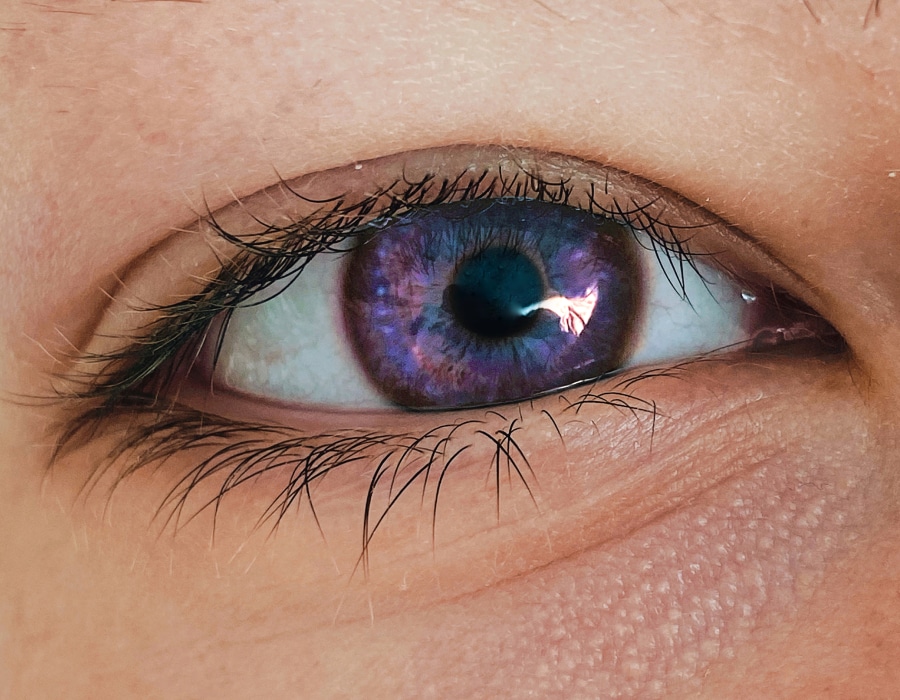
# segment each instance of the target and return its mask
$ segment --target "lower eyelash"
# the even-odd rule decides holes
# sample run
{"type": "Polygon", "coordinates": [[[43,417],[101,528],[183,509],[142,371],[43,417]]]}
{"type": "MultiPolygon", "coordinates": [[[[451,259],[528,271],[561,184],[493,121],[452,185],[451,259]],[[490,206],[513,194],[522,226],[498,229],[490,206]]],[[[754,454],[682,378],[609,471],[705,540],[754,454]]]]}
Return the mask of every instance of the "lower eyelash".
{"type": "MultiPolygon", "coordinates": [[[[370,481],[360,517],[360,548],[355,568],[368,577],[370,545],[390,512],[403,497],[412,498],[419,492],[420,508],[431,517],[431,542],[436,545],[442,483],[464,453],[487,447],[484,469],[485,479],[494,487],[497,522],[501,521],[503,492],[522,487],[538,509],[539,478],[531,466],[529,445],[519,436],[531,421],[548,422],[565,452],[564,422],[581,422],[581,411],[592,406],[607,406],[641,433],[641,442],[651,453],[658,420],[665,415],[655,401],[638,396],[635,389],[644,382],[665,377],[677,379],[699,364],[729,362],[728,356],[712,353],[665,366],[626,372],[618,378],[600,378],[585,384],[574,397],[559,393],[560,408],[552,412],[531,402],[485,408],[473,419],[471,409],[422,433],[369,431],[353,429],[304,434],[291,427],[236,421],[177,406],[161,407],[153,397],[134,398],[121,408],[117,419],[124,421],[123,433],[83,484],[87,495],[111,469],[117,470],[104,497],[108,502],[120,484],[139,471],[162,469],[171,459],[197,453],[197,462],[182,473],[155,511],[154,519],[163,531],[168,527],[175,533],[206,511],[213,512],[212,535],[214,539],[219,510],[226,498],[243,488],[251,488],[269,474],[277,474],[281,485],[256,518],[255,529],[268,528],[273,533],[285,518],[306,506],[324,537],[314,501],[315,486],[332,472],[357,465],[371,465],[359,478],[370,481]],[[212,485],[214,496],[198,500],[199,486],[212,485]]],[[[67,433],[57,445],[55,460],[86,445],[110,417],[102,406],[96,416],[85,415],[70,425],[67,433]]],[[[836,352],[838,347],[826,344],[818,349],[836,352]]],[[[756,351],[768,355],[769,347],[756,351]]]]}
{"type": "MultiPolygon", "coordinates": [[[[435,542],[442,482],[460,455],[483,446],[490,456],[485,465],[485,476],[494,486],[498,522],[504,488],[524,488],[537,508],[534,492],[539,481],[530,464],[528,446],[518,438],[528,420],[548,421],[566,449],[559,419],[568,415],[574,421],[586,405],[605,405],[632,419],[638,427],[649,427],[650,446],[659,414],[656,403],[636,396],[632,387],[646,377],[674,376],[692,361],[667,370],[657,370],[623,379],[606,391],[591,383],[573,400],[568,400],[555,417],[548,409],[535,410],[527,420],[522,405],[486,409],[480,418],[464,417],[441,424],[424,433],[362,431],[353,428],[299,436],[294,428],[236,421],[181,407],[159,408],[153,401],[133,401],[120,417],[127,422],[121,437],[84,484],[84,494],[90,493],[110,469],[118,469],[105,497],[108,501],[120,484],[138,471],[162,469],[169,460],[192,453],[203,455],[174,483],[154,515],[163,530],[170,527],[176,533],[202,513],[213,511],[213,532],[220,507],[227,496],[275,472],[283,484],[257,518],[255,527],[275,530],[286,516],[305,505],[318,523],[313,488],[333,470],[344,470],[356,464],[376,465],[368,470],[369,487],[361,518],[361,547],[357,566],[367,575],[369,547],[378,530],[399,499],[420,486],[422,508],[432,483],[431,538],[435,542]],[[213,497],[197,502],[199,485],[215,484],[213,497]]],[[[95,437],[96,417],[79,421],[58,445],[55,460],[77,450],[95,437]]]]}

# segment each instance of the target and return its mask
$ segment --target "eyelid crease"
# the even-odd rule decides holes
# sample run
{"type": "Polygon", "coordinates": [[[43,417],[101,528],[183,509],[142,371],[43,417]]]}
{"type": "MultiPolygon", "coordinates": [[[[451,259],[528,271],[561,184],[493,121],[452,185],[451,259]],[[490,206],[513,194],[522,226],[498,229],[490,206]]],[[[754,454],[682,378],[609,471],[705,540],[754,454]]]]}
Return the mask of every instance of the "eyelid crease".
{"type": "MultiPolygon", "coordinates": [[[[142,300],[129,292],[130,288],[143,286],[139,280],[135,285],[136,278],[151,277],[158,282],[161,272],[159,262],[160,258],[168,263],[165,268],[172,272],[168,284],[176,284],[186,276],[186,269],[193,260],[208,256],[210,247],[215,245],[215,241],[198,241],[195,230],[175,229],[136,258],[132,260],[121,270],[110,276],[109,282],[98,289],[103,298],[91,319],[91,323],[80,328],[77,335],[67,337],[67,343],[75,352],[75,357],[82,357],[87,351],[87,345],[93,337],[97,336],[105,319],[113,312],[113,307],[117,305],[132,311],[146,307],[150,311],[156,306],[151,302],[142,300]],[[195,250],[190,250],[193,242],[195,250]]],[[[103,329],[106,335],[111,335],[107,324],[103,329]]],[[[205,284],[210,281],[207,274],[205,284]]]]}

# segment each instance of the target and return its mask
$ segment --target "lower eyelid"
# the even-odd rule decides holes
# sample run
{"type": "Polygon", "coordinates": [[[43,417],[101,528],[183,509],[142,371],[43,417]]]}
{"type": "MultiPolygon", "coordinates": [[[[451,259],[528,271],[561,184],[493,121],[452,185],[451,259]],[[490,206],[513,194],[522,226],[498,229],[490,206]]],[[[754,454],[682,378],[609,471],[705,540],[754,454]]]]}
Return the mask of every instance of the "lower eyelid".
{"type": "MultiPolygon", "coordinates": [[[[407,414],[402,435],[386,414],[358,414],[334,420],[311,414],[293,428],[277,427],[277,411],[259,429],[198,415],[195,424],[183,420],[188,414],[171,413],[173,433],[150,433],[97,478],[92,498],[108,494],[103,483],[116,482],[111,499],[156,523],[151,530],[178,530],[178,537],[208,538],[212,527],[223,551],[247,541],[248,527],[265,539],[275,525],[302,552],[317,551],[305,576],[333,578],[333,568],[324,559],[337,558],[342,582],[372,580],[379,589],[385,574],[402,555],[413,557],[404,567],[410,571],[437,556],[438,566],[455,576],[451,594],[511,576],[629,531],[740,471],[776,455],[781,446],[759,437],[761,426],[779,422],[823,382],[849,384],[842,360],[742,361],[715,359],[646,374],[636,372],[525,405],[463,411],[451,415],[407,414]],[[504,549],[528,545],[529,556],[485,568],[472,564],[503,543],[504,549]],[[326,472],[305,490],[298,467],[302,454],[315,455],[307,465],[326,472]],[[708,431],[713,427],[728,439],[714,444],[717,459],[694,461],[690,455],[709,454],[708,431]],[[290,440],[302,444],[304,435],[324,434],[307,440],[319,453],[302,448],[280,451],[275,446],[290,440]],[[144,466],[123,477],[123,464],[144,459],[144,466]],[[369,569],[350,576],[366,548],[369,569]],[[370,542],[363,537],[366,527],[369,534],[387,511],[370,542]],[[435,460],[431,472],[421,470],[429,459],[435,460]],[[380,468],[382,476],[373,488],[373,478],[380,468]]],[[[365,614],[350,606],[344,615],[365,614]]]]}

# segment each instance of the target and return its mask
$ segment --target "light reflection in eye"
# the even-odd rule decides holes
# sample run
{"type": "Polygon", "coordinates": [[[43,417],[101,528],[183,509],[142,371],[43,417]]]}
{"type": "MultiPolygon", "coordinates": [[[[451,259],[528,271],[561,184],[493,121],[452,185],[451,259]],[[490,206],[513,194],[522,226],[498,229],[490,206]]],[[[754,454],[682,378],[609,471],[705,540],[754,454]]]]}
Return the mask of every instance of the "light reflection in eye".
{"type": "Polygon", "coordinates": [[[590,287],[582,296],[565,297],[557,295],[549,297],[524,309],[524,313],[531,313],[539,309],[550,311],[559,317],[560,331],[578,336],[583,333],[596,308],[598,301],[598,291],[596,287],[590,287]]]}
{"type": "Polygon", "coordinates": [[[748,340],[742,289],[710,264],[685,264],[677,285],[670,282],[645,234],[569,206],[534,201],[490,200],[427,207],[384,229],[342,259],[325,255],[313,260],[291,286],[271,301],[235,311],[223,339],[214,376],[214,384],[240,393],[291,404],[365,408],[390,406],[451,408],[519,400],[594,378],[624,367],[701,353],[748,340]]]}

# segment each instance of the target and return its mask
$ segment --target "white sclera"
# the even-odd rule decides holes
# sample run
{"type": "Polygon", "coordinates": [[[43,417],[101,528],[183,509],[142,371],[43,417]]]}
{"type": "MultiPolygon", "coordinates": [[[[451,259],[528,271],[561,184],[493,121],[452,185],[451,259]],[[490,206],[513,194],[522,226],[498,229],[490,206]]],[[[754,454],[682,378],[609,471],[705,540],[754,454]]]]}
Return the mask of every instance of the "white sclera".
{"type": "MultiPolygon", "coordinates": [[[[661,262],[650,248],[650,239],[646,234],[638,233],[645,284],[645,302],[639,324],[634,335],[636,339],[632,352],[624,367],[631,367],[698,355],[720,349],[748,339],[743,328],[743,319],[749,304],[742,296],[743,289],[717,268],[694,259],[695,270],[687,261],[676,276],[664,254],[660,254],[661,262]]],[[[678,270],[678,261],[673,259],[674,267],[678,270]]]]}
{"type": "MultiPolygon", "coordinates": [[[[386,407],[392,405],[381,396],[363,372],[345,335],[341,307],[342,255],[322,254],[313,258],[296,280],[280,294],[260,304],[237,309],[233,314],[223,341],[214,376],[214,384],[267,399],[301,405],[323,405],[347,407],[386,407]]],[[[273,296],[268,290],[248,303],[273,296]]]]}
{"type": "MultiPolygon", "coordinates": [[[[228,326],[214,374],[214,384],[261,398],[295,405],[340,408],[384,408],[393,405],[383,398],[362,370],[345,335],[341,306],[342,257],[325,253],[313,259],[299,277],[279,295],[263,303],[236,309],[228,326]]],[[[749,304],[742,296],[742,288],[715,267],[695,261],[696,270],[686,262],[677,279],[669,268],[670,283],[662,266],[670,264],[663,253],[659,263],[646,234],[637,233],[644,283],[644,298],[632,352],[624,368],[691,357],[747,340],[742,321],[749,304]]],[[[273,296],[270,290],[260,299],[273,296]]]]}

